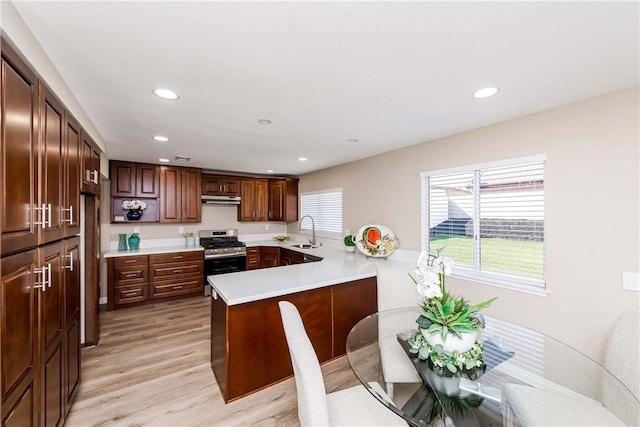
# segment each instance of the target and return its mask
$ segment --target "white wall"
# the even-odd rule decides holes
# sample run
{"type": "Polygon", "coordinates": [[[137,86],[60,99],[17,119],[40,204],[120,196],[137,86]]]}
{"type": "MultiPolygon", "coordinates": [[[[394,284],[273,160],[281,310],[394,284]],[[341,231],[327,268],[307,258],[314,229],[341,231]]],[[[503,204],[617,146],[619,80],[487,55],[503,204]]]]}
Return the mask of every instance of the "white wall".
{"type": "MultiPolygon", "coordinates": [[[[8,38],[13,47],[18,49],[24,60],[30,64],[35,72],[42,78],[58,97],[65,106],[81,124],[84,129],[106,153],[106,145],[101,135],[72,92],[35,37],[24,22],[11,1],[3,0],[0,3],[0,26],[4,36],[8,38]]],[[[101,169],[102,175],[108,175],[108,168],[102,161],[101,169]]]]}
{"type": "Polygon", "coordinates": [[[496,296],[500,298],[487,310],[488,314],[514,321],[565,341],[596,360],[602,360],[607,334],[619,312],[628,305],[640,305],[640,293],[622,290],[622,271],[640,272],[639,157],[639,107],[638,86],[592,99],[387,153],[344,165],[302,176],[299,187],[301,192],[343,187],[344,227],[355,230],[367,223],[379,223],[390,227],[400,238],[402,249],[419,251],[421,231],[420,172],[545,153],[547,154],[545,185],[545,232],[546,272],[549,295],[540,296],[450,277],[446,283],[450,290],[477,302],[496,296]]]}

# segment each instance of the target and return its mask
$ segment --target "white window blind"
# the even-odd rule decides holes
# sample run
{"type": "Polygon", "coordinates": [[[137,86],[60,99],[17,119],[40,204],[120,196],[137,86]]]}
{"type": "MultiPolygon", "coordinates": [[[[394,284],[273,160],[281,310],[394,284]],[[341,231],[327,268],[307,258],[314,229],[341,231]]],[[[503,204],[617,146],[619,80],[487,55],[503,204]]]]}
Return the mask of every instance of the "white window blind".
{"type": "MultiPolygon", "coordinates": [[[[342,235],[342,188],[322,191],[305,193],[301,193],[301,219],[304,215],[308,215],[313,218],[316,232],[335,233],[342,235]]],[[[312,221],[306,217],[301,223],[301,230],[312,230],[312,221]]]]}
{"type": "Polygon", "coordinates": [[[545,287],[544,262],[544,158],[537,157],[473,166],[452,170],[423,173],[423,234],[424,248],[432,251],[439,247],[445,247],[440,254],[454,259],[456,267],[454,273],[472,278],[508,286],[517,285],[539,289],[545,287]]]}

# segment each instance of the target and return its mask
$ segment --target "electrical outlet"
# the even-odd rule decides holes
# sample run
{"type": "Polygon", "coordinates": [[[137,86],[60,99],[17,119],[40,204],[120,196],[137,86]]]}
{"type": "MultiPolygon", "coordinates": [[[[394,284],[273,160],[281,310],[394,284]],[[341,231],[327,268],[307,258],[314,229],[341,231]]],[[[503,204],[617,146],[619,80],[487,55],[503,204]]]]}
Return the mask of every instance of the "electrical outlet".
{"type": "Polygon", "coordinates": [[[265,231],[268,231],[270,227],[269,224],[265,224],[264,228],[265,226],[265,231]]]}
{"type": "Polygon", "coordinates": [[[183,226],[179,226],[178,228],[178,232],[179,234],[183,234],[184,232],[184,228],[183,226]]]}
{"type": "Polygon", "coordinates": [[[133,233],[139,233],[140,231],[140,227],[134,227],[133,229],[133,233]]]}
{"type": "Polygon", "coordinates": [[[623,289],[629,290],[636,291],[640,292],[640,274],[636,273],[628,272],[623,272],[623,289]]]}

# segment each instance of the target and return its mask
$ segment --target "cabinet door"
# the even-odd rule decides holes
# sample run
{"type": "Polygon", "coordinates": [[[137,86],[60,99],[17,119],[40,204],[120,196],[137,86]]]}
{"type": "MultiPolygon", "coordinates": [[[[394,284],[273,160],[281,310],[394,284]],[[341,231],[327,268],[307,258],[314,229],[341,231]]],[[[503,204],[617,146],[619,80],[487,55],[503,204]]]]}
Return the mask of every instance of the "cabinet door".
{"type": "Polygon", "coordinates": [[[0,408],[2,425],[26,426],[35,425],[36,414],[34,389],[39,373],[37,369],[37,320],[36,295],[39,291],[34,287],[38,280],[36,272],[37,264],[37,251],[36,249],[3,258],[0,267],[0,293],[2,309],[0,313],[0,408]]]}
{"type": "Polygon", "coordinates": [[[64,353],[65,369],[64,382],[65,416],[70,409],[72,398],[77,389],[80,379],[80,271],[79,252],[80,238],[75,238],[64,240],[64,282],[65,304],[65,316],[64,353]]]}
{"type": "Polygon", "coordinates": [[[202,194],[207,195],[222,195],[224,187],[224,178],[220,176],[216,175],[202,174],[202,194]]]}
{"type": "Polygon", "coordinates": [[[160,171],[160,166],[149,164],[136,164],[136,189],[135,193],[137,197],[144,197],[153,198],[158,197],[159,193],[160,171]]]}
{"type": "Polygon", "coordinates": [[[58,242],[39,248],[40,267],[45,269],[46,289],[38,293],[38,333],[41,359],[40,360],[42,382],[40,393],[40,413],[44,416],[43,426],[56,426],[61,425],[63,418],[64,403],[63,374],[64,370],[63,363],[64,300],[63,261],[63,247],[62,242],[58,242]]]}
{"type": "Polygon", "coordinates": [[[241,200],[240,204],[238,208],[238,221],[254,221],[254,201],[255,185],[255,181],[251,180],[243,180],[241,184],[241,200]]]}
{"type": "Polygon", "coordinates": [[[43,87],[41,91],[41,133],[42,137],[41,156],[41,174],[40,205],[45,212],[44,217],[45,225],[40,235],[41,244],[61,239],[63,235],[63,227],[61,214],[63,206],[63,174],[64,170],[63,153],[63,136],[64,122],[63,117],[64,111],[62,105],[47,88],[43,87]]]}
{"type": "Polygon", "coordinates": [[[95,144],[89,135],[83,131],[82,134],[82,155],[81,160],[82,182],[82,191],[88,192],[94,194],[99,194],[99,151],[96,152],[95,144]]]}
{"type": "Polygon", "coordinates": [[[268,181],[257,180],[256,183],[254,201],[255,216],[254,221],[268,221],[268,181]]]}
{"type": "Polygon", "coordinates": [[[182,168],[182,184],[181,215],[181,221],[184,223],[201,223],[201,210],[202,206],[201,197],[201,170],[194,168],[182,168]]]}
{"type": "Polygon", "coordinates": [[[91,158],[92,172],[93,193],[99,195],[100,193],[100,187],[101,183],[100,170],[101,164],[100,166],[101,150],[94,141],[92,144],[91,158]]]}
{"type": "Polygon", "coordinates": [[[268,217],[269,221],[285,221],[285,192],[286,182],[284,181],[278,180],[276,181],[269,181],[269,206],[268,217]]]}
{"type": "Polygon", "coordinates": [[[0,226],[2,255],[17,252],[37,245],[39,228],[36,223],[41,217],[36,209],[38,177],[37,169],[38,141],[38,82],[36,77],[8,46],[2,39],[2,58],[0,66],[0,86],[1,108],[0,126],[1,130],[0,147],[0,189],[3,195],[0,199],[0,226]],[[7,117],[19,118],[14,120],[7,120],[7,117]]]}
{"type": "Polygon", "coordinates": [[[241,179],[226,178],[223,183],[223,195],[234,196],[239,196],[241,193],[241,179]]]}
{"type": "Polygon", "coordinates": [[[160,179],[160,223],[181,223],[182,186],[182,179],[181,168],[175,167],[161,166],[160,179]]]}
{"type": "Polygon", "coordinates": [[[136,197],[136,164],[132,162],[114,161],[110,161],[111,197],[136,197]]]}
{"type": "Polygon", "coordinates": [[[266,268],[275,267],[279,265],[279,258],[280,249],[277,247],[260,247],[260,268],[266,268]]]}
{"type": "Polygon", "coordinates": [[[80,212],[81,162],[82,141],[81,134],[82,132],[79,123],[72,118],[67,111],[65,115],[66,132],[65,130],[64,173],[64,205],[62,211],[62,219],[64,226],[64,233],[65,237],[69,237],[78,234],[80,230],[79,222],[80,212]]]}

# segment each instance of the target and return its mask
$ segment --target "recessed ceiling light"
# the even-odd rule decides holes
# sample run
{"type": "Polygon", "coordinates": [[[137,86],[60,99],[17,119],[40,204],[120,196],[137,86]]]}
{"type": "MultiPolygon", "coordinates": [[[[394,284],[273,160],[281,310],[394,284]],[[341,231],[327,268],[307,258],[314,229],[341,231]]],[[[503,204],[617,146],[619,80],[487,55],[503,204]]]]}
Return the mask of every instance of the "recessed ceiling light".
{"type": "Polygon", "coordinates": [[[162,136],[153,136],[153,138],[155,141],[162,142],[166,142],[170,139],[168,137],[162,136]]]}
{"type": "Polygon", "coordinates": [[[164,158],[160,158],[157,160],[164,163],[168,163],[169,161],[169,159],[164,158]]]}
{"type": "Polygon", "coordinates": [[[304,157],[299,157],[298,159],[299,161],[303,161],[303,162],[308,160],[308,158],[304,157]]]}
{"type": "Polygon", "coordinates": [[[274,173],[274,170],[270,169],[268,169],[267,168],[266,173],[274,173]]]}
{"type": "Polygon", "coordinates": [[[258,122],[259,124],[264,125],[268,125],[272,124],[272,120],[268,119],[259,119],[258,122]]]}
{"type": "Polygon", "coordinates": [[[473,93],[473,97],[479,99],[486,98],[494,95],[499,91],[498,88],[494,87],[487,87],[478,90],[473,93]]]}
{"type": "Polygon", "coordinates": [[[158,88],[153,91],[154,94],[162,98],[172,100],[178,99],[178,97],[179,97],[177,93],[168,89],[166,89],[158,88]]]}
{"type": "Polygon", "coordinates": [[[346,142],[354,143],[360,141],[356,138],[350,138],[346,140],[348,141],[346,142]]]}

